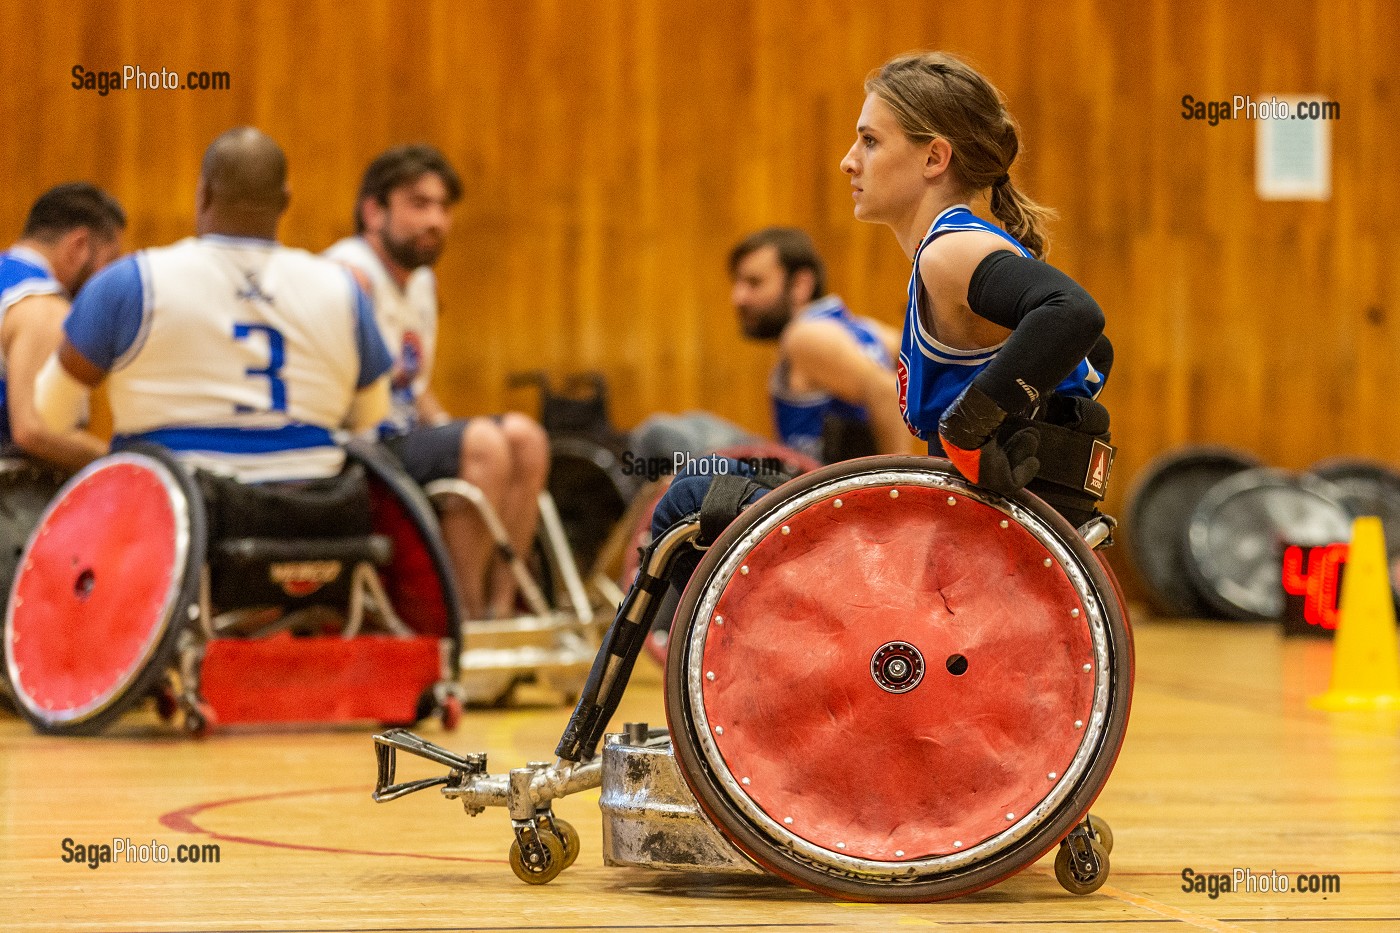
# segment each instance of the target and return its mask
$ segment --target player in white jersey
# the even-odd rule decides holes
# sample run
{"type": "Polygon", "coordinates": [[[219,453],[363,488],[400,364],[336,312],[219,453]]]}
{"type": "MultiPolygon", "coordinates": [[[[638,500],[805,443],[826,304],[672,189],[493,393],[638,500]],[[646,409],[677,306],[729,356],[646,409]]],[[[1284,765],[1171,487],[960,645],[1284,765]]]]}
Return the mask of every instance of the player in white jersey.
{"type": "MultiPolygon", "coordinates": [[[[436,282],[431,268],[439,257],[451,225],[450,207],[460,198],[461,186],[456,172],[441,153],[425,144],[392,148],[375,159],[365,172],[355,210],[357,235],[334,244],[325,254],[353,268],[374,299],[375,314],[394,359],[392,414],[381,427],[381,438],[417,481],[424,484],[439,478],[461,478],[480,488],[501,518],[517,553],[530,552],[538,519],[537,501],[548,474],[548,441],[542,428],[531,418],[515,412],[491,418],[451,419],[430,388],[438,321],[436,282]]],[[[516,584],[504,563],[491,566],[495,548],[487,528],[473,509],[451,509],[442,515],[443,536],[454,559],[468,614],[472,617],[513,615],[516,584]]]]}
{"type": "Polygon", "coordinates": [[[206,150],[197,192],[196,236],[163,248],[142,251],[105,269],[79,293],[64,327],[65,340],[39,376],[38,408],[52,429],[69,426],[91,387],[107,380],[116,436],[112,446],[139,440],[162,444],[187,463],[249,482],[310,479],[336,475],[345,459],[331,432],[344,426],[359,429],[378,423],[388,411],[389,354],[375,324],[369,301],[348,272],[336,263],[276,242],[278,224],[288,202],[285,157],[275,142],[253,128],[226,131],[206,150]]]}
{"type": "Polygon", "coordinates": [[[76,182],[60,185],[44,193],[32,206],[19,241],[0,256],[0,443],[7,447],[12,443],[24,452],[73,470],[106,452],[106,443],[82,430],[55,434],[44,427],[33,404],[34,380],[45,361],[62,340],[62,322],[68,313],[71,297],[94,273],[119,257],[126,215],[113,197],[90,183],[76,182]]]}

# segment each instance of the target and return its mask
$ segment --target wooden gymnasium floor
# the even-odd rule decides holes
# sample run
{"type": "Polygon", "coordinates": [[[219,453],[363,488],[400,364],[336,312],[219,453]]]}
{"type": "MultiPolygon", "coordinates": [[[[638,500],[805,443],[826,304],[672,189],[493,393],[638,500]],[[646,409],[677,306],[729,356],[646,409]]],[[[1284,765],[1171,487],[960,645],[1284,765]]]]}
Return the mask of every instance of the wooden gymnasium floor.
{"type": "MultiPolygon", "coordinates": [[[[557,810],[581,830],[584,852],[577,864],[546,888],[517,883],[504,859],[512,835],[503,811],[471,819],[430,791],[386,806],[370,802],[374,763],[367,727],[327,732],[221,734],[200,743],[175,736],[146,712],[134,714],[110,737],[86,740],[41,739],[14,718],[0,721],[0,929],[47,931],[838,930],[1234,930],[1287,932],[1400,930],[1400,719],[1393,715],[1331,715],[1308,710],[1304,697],[1325,687],[1331,649],[1324,643],[1282,640],[1269,627],[1138,622],[1138,687],[1127,742],[1112,780],[1095,808],[1116,830],[1112,877],[1099,893],[1079,899],[1061,892],[1047,859],[998,886],[956,901],[914,906],[840,904],[772,880],[734,881],[602,867],[596,792],[563,801],[557,810]],[[65,836],[81,842],[217,843],[218,864],[104,864],[95,870],[60,861],[65,836]],[[1181,873],[1229,871],[1337,874],[1341,890],[1331,893],[1184,893],[1181,873]]],[[[566,711],[538,706],[506,711],[470,711],[459,734],[442,739],[452,748],[489,751],[495,769],[548,755],[566,711]]],[[[658,670],[646,660],[618,719],[663,720],[658,670]]]]}

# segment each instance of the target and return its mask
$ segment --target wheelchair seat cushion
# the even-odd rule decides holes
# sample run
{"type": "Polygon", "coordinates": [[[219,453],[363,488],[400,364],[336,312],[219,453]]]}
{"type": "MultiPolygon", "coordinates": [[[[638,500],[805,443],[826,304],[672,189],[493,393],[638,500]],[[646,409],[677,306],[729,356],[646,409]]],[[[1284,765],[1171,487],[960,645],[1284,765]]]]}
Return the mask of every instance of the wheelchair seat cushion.
{"type": "Polygon", "coordinates": [[[205,499],[212,541],[227,538],[343,538],[369,536],[373,531],[368,483],[363,466],[352,462],[336,477],[309,481],[259,484],[247,484],[203,471],[197,472],[197,481],[205,499]]]}

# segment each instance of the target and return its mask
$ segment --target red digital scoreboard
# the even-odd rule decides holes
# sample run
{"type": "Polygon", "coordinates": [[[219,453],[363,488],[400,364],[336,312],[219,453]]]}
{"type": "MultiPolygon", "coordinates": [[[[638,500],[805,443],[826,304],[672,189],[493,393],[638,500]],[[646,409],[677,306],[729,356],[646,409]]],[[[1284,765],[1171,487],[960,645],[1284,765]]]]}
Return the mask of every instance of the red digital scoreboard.
{"type": "MultiPolygon", "coordinates": [[[[1306,626],[1319,628],[1329,633],[1336,629],[1339,612],[1341,574],[1347,559],[1348,543],[1334,543],[1322,546],[1308,547],[1292,545],[1285,548],[1282,566],[1282,583],[1285,595],[1302,598],[1302,619],[1306,626]]],[[[1293,621],[1287,618],[1292,612],[1286,612],[1286,621],[1293,621]]]]}

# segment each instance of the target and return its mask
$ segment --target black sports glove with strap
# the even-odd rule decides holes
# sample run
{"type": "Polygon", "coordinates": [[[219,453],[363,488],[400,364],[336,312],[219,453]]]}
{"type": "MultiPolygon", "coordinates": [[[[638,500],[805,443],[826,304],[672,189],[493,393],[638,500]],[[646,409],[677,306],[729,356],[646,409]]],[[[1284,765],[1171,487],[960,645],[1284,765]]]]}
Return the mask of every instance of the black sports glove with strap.
{"type": "Polygon", "coordinates": [[[1003,441],[998,439],[998,429],[1009,414],[971,383],[943,414],[939,423],[939,440],[947,456],[969,481],[1001,495],[1008,495],[1025,486],[1039,471],[1040,463],[1036,456],[1040,441],[1038,431],[1029,426],[1016,431],[1003,441]]]}

